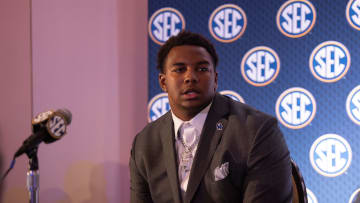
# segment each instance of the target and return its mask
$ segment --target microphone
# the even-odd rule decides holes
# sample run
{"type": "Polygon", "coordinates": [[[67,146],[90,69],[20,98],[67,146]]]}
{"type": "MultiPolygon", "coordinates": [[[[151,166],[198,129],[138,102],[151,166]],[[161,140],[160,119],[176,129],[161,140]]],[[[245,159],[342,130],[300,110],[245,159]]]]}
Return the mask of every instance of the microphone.
{"type": "Polygon", "coordinates": [[[47,144],[54,142],[62,138],[66,133],[66,127],[70,124],[72,119],[72,115],[70,111],[66,109],[60,109],[56,111],[52,110],[40,113],[36,117],[32,119],[33,134],[28,137],[23,143],[22,145],[17,151],[14,156],[15,158],[38,147],[41,142],[45,142],[47,144]]]}

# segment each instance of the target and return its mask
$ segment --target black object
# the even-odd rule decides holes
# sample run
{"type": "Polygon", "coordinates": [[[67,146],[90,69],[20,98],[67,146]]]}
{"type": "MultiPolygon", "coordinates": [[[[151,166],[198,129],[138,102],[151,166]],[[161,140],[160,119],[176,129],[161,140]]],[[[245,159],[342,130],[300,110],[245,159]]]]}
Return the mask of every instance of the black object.
{"type": "Polygon", "coordinates": [[[41,113],[34,118],[32,122],[33,124],[33,134],[26,139],[21,146],[17,151],[14,156],[14,158],[18,157],[24,153],[28,153],[38,147],[39,144],[44,141],[46,144],[56,141],[66,134],[66,126],[70,124],[72,119],[72,115],[70,111],[66,109],[60,109],[56,111],[49,111],[41,113]]]}

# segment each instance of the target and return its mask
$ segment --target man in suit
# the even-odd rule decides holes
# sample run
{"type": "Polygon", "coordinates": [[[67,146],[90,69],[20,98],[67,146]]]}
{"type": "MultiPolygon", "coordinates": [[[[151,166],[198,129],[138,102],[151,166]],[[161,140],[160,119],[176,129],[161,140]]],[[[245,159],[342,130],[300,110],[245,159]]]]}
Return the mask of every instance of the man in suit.
{"type": "Polygon", "coordinates": [[[239,202],[250,203],[284,203],[291,202],[292,196],[291,173],[291,166],[289,152],[282,134],[278,128],[276,119],[248,106],[216,93],[218,81],[218,74],[216,70],[218,59],[216,52],[212,44],[205,38],[199,34],[183,31],[176,36],[171,37],[160,49],[158,55],[159,82],[162,90],[168,93],[171,110],[155,121],[149,124],[135,137],[132,148],[130,161],[131,203],[146,203],[150,202],[159,203],[228,203],[239,202]]]}

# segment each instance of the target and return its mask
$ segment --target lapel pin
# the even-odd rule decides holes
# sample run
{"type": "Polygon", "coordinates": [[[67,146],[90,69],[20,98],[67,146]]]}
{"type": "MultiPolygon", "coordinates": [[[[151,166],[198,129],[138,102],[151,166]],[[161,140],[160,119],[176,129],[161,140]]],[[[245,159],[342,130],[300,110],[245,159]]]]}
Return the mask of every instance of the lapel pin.
{"type": "Polygon", "coordinates": [[[219,130],[223,130],[223,124],[220,122],[219,121],[216,125],[216,129],[219,130]]]}

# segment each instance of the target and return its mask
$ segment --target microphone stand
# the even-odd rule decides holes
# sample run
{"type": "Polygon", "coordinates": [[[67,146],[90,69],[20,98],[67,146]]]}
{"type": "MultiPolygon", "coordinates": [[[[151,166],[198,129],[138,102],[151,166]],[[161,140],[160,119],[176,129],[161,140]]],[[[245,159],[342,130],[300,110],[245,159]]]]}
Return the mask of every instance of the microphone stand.
{"type": "Polygon", "coordinates": [[[36,146],[36,147],[29,150],[26,153],[29,159],[29,169],[27,173],[27,188],[29,192],[29,199],[30,197],[29,203],[39,203],[39,167],[37,154],[38,146],[36,146]]]}

